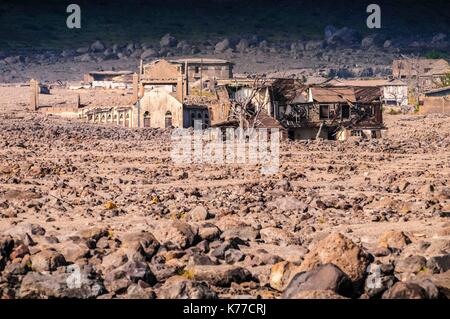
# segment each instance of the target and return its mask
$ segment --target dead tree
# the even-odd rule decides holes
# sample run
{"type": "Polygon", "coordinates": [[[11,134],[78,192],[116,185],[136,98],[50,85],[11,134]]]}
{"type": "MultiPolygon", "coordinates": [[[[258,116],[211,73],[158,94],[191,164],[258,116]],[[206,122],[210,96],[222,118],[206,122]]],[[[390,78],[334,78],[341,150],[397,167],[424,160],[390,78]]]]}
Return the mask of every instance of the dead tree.
{"type": "Polygon", "coordinates": [[[260,124],[260,115],[266,105],[265,97],[266,98],[265,90],[267,90],[266,80],[261,77],[255,77],[253,81],[248,85],[239,87],[236,82],[236,89],[234,98],[231,100],[230,113],[230,120],[237,120],[241,129],[245,128],[252,129],[260,124]]]}

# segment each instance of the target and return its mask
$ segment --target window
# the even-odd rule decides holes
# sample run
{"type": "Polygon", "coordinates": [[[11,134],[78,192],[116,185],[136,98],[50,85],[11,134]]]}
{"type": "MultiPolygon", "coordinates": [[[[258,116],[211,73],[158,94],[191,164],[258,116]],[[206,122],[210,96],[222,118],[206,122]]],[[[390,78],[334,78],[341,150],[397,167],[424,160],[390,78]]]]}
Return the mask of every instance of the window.
{"type": "Polygon", "coordinates": [[[199,73],[199,66],[195,66],[195,73],[199,73]]]}
{"type": "Polygon", "coordinates": [[[165,128],[172,128],[172,113],[169,111],[167,111],[165,115],[165,128]]]}
{"type": "Polygon", "coordinates": [[[350,109],[349,105],[342,105],[341,108],[341,113],[342,119],[346,119],[350,118],[350,109]]]}
{"type": "Polygon", "coordinates": [[[143,116],[143,126],[146,127],[150,127],[150,113],[147,111],[146,111],[143,116]]]}
{"type": "Polygon", "coordinates": [[[329,105],[320,105],[319,114],[319,118],[322,119],[329,119],[329,114],[330,112],[329,105]]]}
{"type": "Polygon", "coordinates": [[[351,136],[356,136],[361,137],[362,135],[362,131],[360,130],[352,130],[351,132],[351,136]]]}

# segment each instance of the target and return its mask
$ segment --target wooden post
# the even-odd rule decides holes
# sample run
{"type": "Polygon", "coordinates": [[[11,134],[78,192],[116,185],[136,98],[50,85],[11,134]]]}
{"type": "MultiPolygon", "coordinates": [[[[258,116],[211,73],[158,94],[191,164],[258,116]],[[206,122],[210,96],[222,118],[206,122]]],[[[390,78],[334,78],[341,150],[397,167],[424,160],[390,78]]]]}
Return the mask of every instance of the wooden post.
{"type": "Polygon", "coordinates": [[[39,105],[39,84],[37,80],[31,79],[30,82],[30,106],[31,110],[37,110],[39,105]]]}
{"type": "Polygon", "coordinates": [[[81,104],[80,98],[80,94],[77,94],[77,104],[76,102],[77,108],[80,108],[81,104]]]}
{"type": "Polygon", "coordinates": [[[138,101],[139,87],[139,78],[138,74],[134,73],[133,76],[133,104],[137,102],[138,101]]]}

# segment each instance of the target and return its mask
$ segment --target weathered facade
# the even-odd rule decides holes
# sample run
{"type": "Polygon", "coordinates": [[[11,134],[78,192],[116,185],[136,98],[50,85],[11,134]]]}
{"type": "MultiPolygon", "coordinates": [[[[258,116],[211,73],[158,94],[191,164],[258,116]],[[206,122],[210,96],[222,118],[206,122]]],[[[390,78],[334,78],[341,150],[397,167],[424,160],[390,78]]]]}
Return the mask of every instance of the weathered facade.
{"type": "Polygon", "coordinates": [[[445,114],[450,114],[450,87],[445,87],[436,89],[425,92],[423,96],[420,100],[420,104],[419,112],[422,114],[438,113],[445,114]]]}
{"type": "Polygon", "coordinates": [[[381,92],[379,88],[324,87],[304,87],[300,84],[284,82],[274,83],[273,91],[276,102],[276,117],[288,131],[289,139],[312,139],[319,138],[344,140],[351,136],[363,136],[369,138],[376,138],[381,137],[381,130],[384,129],[382,118],[381,103],[381,92]],[[290,85],[291,89],[286,90],[286,85],[290,85]]]}

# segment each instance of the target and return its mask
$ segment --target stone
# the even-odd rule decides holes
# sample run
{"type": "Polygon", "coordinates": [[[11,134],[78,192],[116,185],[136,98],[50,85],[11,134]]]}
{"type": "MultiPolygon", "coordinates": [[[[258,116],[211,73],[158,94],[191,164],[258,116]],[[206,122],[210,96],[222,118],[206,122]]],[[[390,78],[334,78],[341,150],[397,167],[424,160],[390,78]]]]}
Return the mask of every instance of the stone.
{"type": "Polygon", "coordinates": [[[371,264],[367,269],[368,275],[366,279],[364,287],[364,291],[367,296],[371,298],[375,298],[380,297],[383,292],[392,287],[397,280],[392,274],[392,270],[384,265],[375,264],[371,264]]]}
{"type": "Polygon", "coordinates": [[[236,46],[237,51],[242,53],[246,51],[249,47],[249,41],[246,39],[241,39],[237,45],[236,46]]]}
{"type": "Polygon", "coordinates": [[[285,246],[290,245],[301,244],[300,238],[296,237],[288,231],[284,229],[272,227],[268,227],[260,230],[260,234],[261,238],[265,243],[285,246]]]}
{"type": "Polygon", "coordinates": [[[372,260],[372,256],[367,253],[358,245],[340,233],[334,233],[318,242],[310,252],[306,254],[304,260],[300,266],[299,271],[306,271],[311,270],[322,264],[332,263],[339,267],[343,271],[355,282],[361,282],[364,278],[366,269],[372,260]]]}
{"type": "Polygon", "coordinates": [[[254,241],[260,237],[260,231],[250,226],[237,226],[239,227],[234,227],[223,231],[220,237],[225,240],[231,239],[234,238],[239,238],[243,240],[245,240],[254,241]]]}
{"type": "Polygon", "coordinates": [[[90,249],[83,243],[79,243],[77,244],[69,242],[65,242],[58,244],[54,245],[55,249],[63,255],[66,261],[71,262],[73,263],[79,259],[86,257],[90,254],[90,249]]]}
{"type": "Polygon", "coordinates": [[[105,292],[104,287],[97,275],[87,268],[83,267],[75,275],[69,270],[63,273],[44,274],[36,272],[30,272],[26,274],[21,283],[18,295],[19,298],[72,298],[82,299],[95,298],[105,292]]]}
{"type": "Polygon", "coordinates": [[[161,39],[160,42],[160,46],[163,47],[176,47],[177,43],[177,42],[176,38],[169,34],[165,34],[161,39]]]}
{"type": "Polygon", "coordinates": [[[91,44],[90,49],[93,52],[103,52],[105,50],[105,46],[100,40],[96,40],[95,42],[91,44]]]}
{"type": "Polygon", "coordinates": [[[427,299],[427,293],[425,289],[415,283],[407,282],[398,282],[388,290],[382,295],[382,299],[427,299]]]}
{"type": "Polygon", "coordinates": [[[272,266],[270,270],[269,283],[270,287],[279,291],[284,291],[292,279],[298,272],[298,266],[290,262],[285,261],[281,261],[272,266]]]}
{"type": "Polygon", "coordinates": [[[96,241],[98,241],[101,237],[105,237],[109,235],[108,229],[101,227],[94,227],[90,228],[87,228],[82,230],[78,232],[78,235],[82,238],[87,240],[88,239],[92,239],[96,241]]]}
{"type": "Polygon", "coordinates": [[[30,252],[27,245],[23,244],[21,244],[14,248],[10,255],[10,259],[13,260],[17,258],[22,258],[26,255],[30,253],[30,252]]]}
{"type": "Polygon", "coordinates": [[[101,265],[102,269],[107,270],[113,269],[119,267],[127,262],[129,259],[125,250],[121,249],[118,250],[103,257],[101,265]]]}
{"type": "Polygon", "coordinates": [[[397,261],[395,264],[395,272],[398,273],[411,273],[415,274],[423,270],[426,265],[427,261],[425,257],[419,256],[411,256],[401,260],[397,261]]]}
{"type": "Polygon", "coordinates": [[[53,250],[43,250],[31,256],[31,260],[32,266],[33,271],[41,272],[48,271],[55,271],[58,267],[66,265],[66,261],[63,255],[53,250]]]}
{"type": "Polygon", "coordinates": [[[207,223],[199,226],[198,235],[200,239],[208,241],[212,241],[220,237],[221,233],[220,229],[216,226],[215,225],[210,223],[207,223]]]}
{"type": "Polygon", "coordinates": [[[129,299],[156,299],[156,295],[153,289],[148,286],[148,284],[142,281],[138,281],[138,283],[137,284],[133,284],[128,287],[126,294],[126,298],[129,299]]]}
{"type": "Polygon", "coordinates": [[[224,52],[228,49],[230,48],[230,43],[229,39],[225,38],[225,39],[217,43],[216,43],[215,47],[215,51],[220,53],[224,52]]]}
{"type": "Polygon", "coordinates": [[[381,235],[378,241],[378,242],[381,247],[398,249],[402,249],[407,245],[411,243],[410,239],[404,232],[400,231],[388,231],[381,235]]]}
{"type": "Polygon", "coordinates": [[[173,276],[166,281],[160,288],[157,292],[158,299],[218,299],[217,294],[211,289],[207,283],[190,280],[185,278],[181,276],[173,276]]]}
{"type": "Polygon", "coordinates": [[[156,284],[156,279],[149,267],[146,263],[142,262],[129,261],[125,264],[107,273],[104,280],[104,284],[106,288],[109,292],[121,293],[127,290],[132,283],[136,283],[140,280],[150,285],[156,284]]]}
{"type": "Polygon", "coordinates": [[[142,248],[143,252],[145,253],[145,257],[149,260],[154,256],[160,246],[160,244],[153,234],[148,232],[133,232],[131,233],[127,233],[120,237],[122,244],[121,248],[128,248],[137,249],[142,248]]]}
{"type": "Polygon", "coordinates": [[[232,249],[227,250],[224,255],[224,259],[227,264],[234,264],[241,261],[245,258],[245,256],[240,250],[231,248],[232,249]]]}
{"type": "Polygon", "coordinates": [[[81,54],[85,54],[89,52],[90,48],[88,47],[81,47],[77,49],[76,48],[76,53],[81,54]]]}
{"type": "Polygon", "coordinates": [[[326,264],[320,266],[313,270],[296,274],[283,292],[282,297],[284,299],[291,299],[301,291],[330,290],[340,295],[347,297],[352,297],[353,293],[353,284],[350,278],[341,270],[336,265],[330,264],[326,264]]]}
{"type": "Polygon", "coordinates": [[[205,207],[201,206],[196,206],[195,208],[191,210],[188,214],[188,219],[192,221],[203,221],[207,219],[208,219],[209,215],[207,210],[205,207]]]}
{"type": "Polygon", "coordinates": [[[250,272],[246,269],[238,266],[230,265],[200,265],[202,266],[187,267],[186,272],[190,278],[199,281],[205,281],[212,285],[216,286],[225,287],[229,287],[233,283],[240,283],[248,280],[251,276],[250,272]]]}
{"type": "Polygon", "coordinates": [[[442,273],[447,271],[450,270],[450,254],[446,254],[446,255],[432,257],[427,261],[426,266],[429,269],[434,273],[442,273]]]}
{"type": "Polygon", "coordinates": [[[177,249],[184,249],[189,247],[194,244],[196,237],[198,233],[198,228],[191,225],[185,222],[176,220],[159,224],[154,230],[153,233],[158,241],[166,245],[169,244],[173,245],[177,249]]]}

